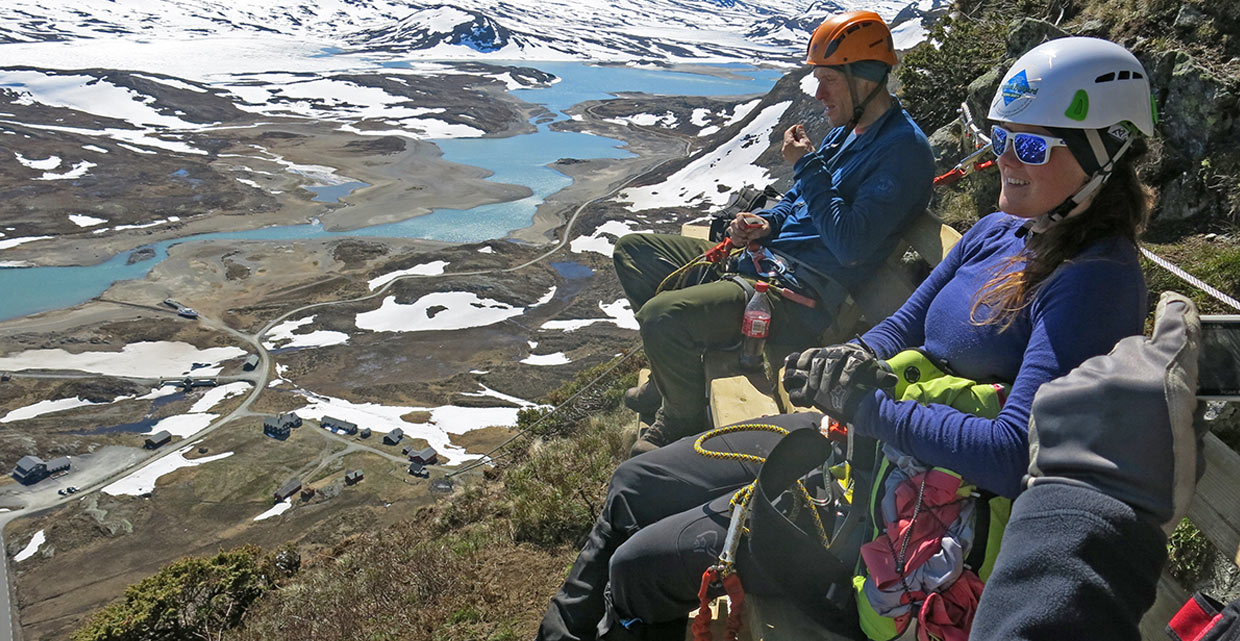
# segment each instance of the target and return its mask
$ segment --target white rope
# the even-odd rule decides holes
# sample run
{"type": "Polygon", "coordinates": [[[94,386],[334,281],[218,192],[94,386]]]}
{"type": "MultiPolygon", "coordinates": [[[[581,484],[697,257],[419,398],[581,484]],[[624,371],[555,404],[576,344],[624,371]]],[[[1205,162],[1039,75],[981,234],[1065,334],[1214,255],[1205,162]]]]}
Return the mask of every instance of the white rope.
{"type": "Polygon", "coordinates": [[[1166,269],[1181,279],[1185,281],[1235,309],[1240,311],[1240,302],[1188,273],[1182,269],[1150,251],[1144,247],[1139,247],[1142,254],[1156,264],[1166,269]]]}

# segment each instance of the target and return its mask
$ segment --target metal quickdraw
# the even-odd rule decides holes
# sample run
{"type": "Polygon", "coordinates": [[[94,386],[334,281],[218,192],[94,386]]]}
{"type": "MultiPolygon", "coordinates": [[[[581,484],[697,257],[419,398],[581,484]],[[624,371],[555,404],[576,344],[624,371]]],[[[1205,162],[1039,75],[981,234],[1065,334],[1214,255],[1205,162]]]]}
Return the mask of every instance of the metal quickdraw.
{"type": "Polygon", "coordinates": [[[966,140],[973,139],[975,150],[967,155],[948,172],[935,178],[933,182],[933,186],[950,185],[957,183],[970,173],[986,170],[995,166],[995,159],[977,160],[991,151],[989,138],[977,125],[967,104],[962,102],[959,112],[966,140]]]}

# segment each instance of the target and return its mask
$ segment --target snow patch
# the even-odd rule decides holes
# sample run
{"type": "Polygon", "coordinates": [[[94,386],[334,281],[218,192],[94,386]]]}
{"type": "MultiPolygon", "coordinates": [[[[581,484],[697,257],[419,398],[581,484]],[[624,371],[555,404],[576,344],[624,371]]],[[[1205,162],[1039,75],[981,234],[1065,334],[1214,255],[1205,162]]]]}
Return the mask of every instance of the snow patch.
{"type": "Polygon", "coordinates": [[[53,155],[41,160],[26,159],[22,154],[14,152],[14,154],[19,163],[28,168],[44,171],[54,169],[60,165],[61,159],[59,156],[53,155]]]}
{"type": "Polygon", "coordinates": [[[757,159],[770,145],[771,133],[791,101],[784,101],[767,107],[760,113],[733,139],[697,158],[659,184],[649,186],[629,188],[621,192],[618,198],[629,202],[628,209],[634,211],[690,205],[720,206],[725,204],[731,190],[720,192],[718,186],[724,183],[734,188],[744,185],[763,185],[770,182],[769,171],[754,164],[757,159]]]}
{"type": "Polygon", "coordinates": [[[186,414],[170,416],[155,423],[146,434],[154,434],[160,431],[167,431],[172,435],[184,438],[189,437],[206,428],[219,415],[207,413],[205,414],[186,414]]]}
{"type": "Polygon", "coordinates": [[[550,353],[552,354],[538,355],[531,354],[519,362],[524,364],[540,366],[547,366],[567,364],[573,362],[562,352],[550,353]]]}
{"type": "Polygon", "coordinates": [[[387,296],[378,309],[357,314],[354,322],[361,329],[379,332],[395,332],[454,330],[490,325],[523,314],[525,309],[490,299],[482,298],[471,292],[435,292],[426,295],[411,304],[396,303],[395,296],[387,296]]]}
{"type": "Polygon", "coordinates": [[[317,330],[309,333],[297,334],[292,333],[297,329],[313,322],[317,315],[312,315],[301,319],[285,321],[269,330],[263,344],[268,350],[277,349],[314,347],[323,347],[348,343],[349,335],[343,332],[330,330],[317,330]]]}
{"type": "Polygon", "coordinates": [[[205,393],[189,410],[190,413],[199,413],[208,411],[224,400],[246,393],[252,386],[250,383],[242,381],[235,382],[212,388],[205,393]]]}
{"type": "Polygon", "coordinates": [[[515,424],[519,408],[535,406],[528,401],[499,393],[484,386],[482,391],[465,394],[472,396],[493,396],[517,405],[520,407],[460,407],[456,406],[424,407],[387,406],[372,403],[354,403],[346,400],[319,395],[303,390],[299,391],[310,404],[295,410],[297,414],[305,419],[321,420],[325,415],[353,422],[361,428],[370,428],[373,432],[385,433],[399,427],[409,437],[424,439],[444,457],[446,464],[455,464],[479,458],[480,455],[466,453],[464,449],[450,443],[450,434],[459,435],[470,431],[495,425],[511,426],[515,424]],[[413,423],[400,418],[413,412],[427,412],[431,417],[425,422],[413,423]]]}
{"type": "Polygon", "coordinates": [[[286,499],[277,503],[271,508],[253,518],[254,521],[262,521],[282,514],[293,506],[290,499],[286,499]]]}
{"type": "Polygon", "coordinates": [[[0,423],[4,423],[33,418],[42,415],[94,404],[87,400],[77,397],[41,401],[28,406],[12,410],[0,418],[0,423]]]}
{"type": "Polygon", "coordinates": [[[546,330],[558,330],[566,332],[571,332],[601,322],[607,322],[615,324],[618,328],[635,330],[640,329],[628,299],[621,299],[609,304],[599,303],[598,307],[606,314],[606,318],[554,320],[545,323],[539,328],[546,330]]]}
{"type": "Polygon", "coordinates": [[[90,227],[99,225],[108,222],[106,219],[98,218],[83,214],[69,214],[69,220],[79,227],[90,227]]]}
{"type": "Polygon", "coordinates": [[[440,275],[444,273],[445,267],[449,265],[449,261],[437,260],[428,263],[420,264],[410,268],[389,273],[373,279],[368,282],[369,290],[374,290],[402,276],[409,275],[421,275],[425,276],[440,275]]]}
{"type": "Polygon", "coordinates": [[[607,236],[614,236],[618,239],[623,236],[632,233],[653,233],[649,230],[636,230],[633,226],[641,224],[633,221],[627,221],[611,220],[596,228],[590,236],[579,237],[570,242],[570,250],[575,253],[594,252],[610,257],[614,252],[614,242],[607,236]]]}
{"type": "Polygon", "coordinates": [[[48,349],[30,350],[0,358],[0,370],[19,371],[29,369],[74,370],[113,376],[148,377],[178,377],[191,374],[198,377],[217,375],[222,368],[218,366],[189,370],[194,362],[216,363],[245,355],[245,351],[234,346],[201,349],[184,342],[155,341],[128,344],[120,351],[94,351],[72,354],[63,349],[48,349]]]}
{"type": "Polygon", "coordinates": [[[26,547],[13,557],[14,562],[20,562],[28,559],[34,556],[34,555],[46,540],[45,534],[45,530],[40,530],[33,535],[31,540],[26,547]]]}
{"type": "Polygon", "coordinates": [[[159,478],[181,468],[192,467],[223,459],[233,455],[232,451],[195,459],[185,459],[184,454],[195,447],[197,443],[193,443],[178,450],[171,454],[158,459],[133,473],[103,488],[102,492],[115,496],[128,495],[139,496],[153,491],[159,478]]]}

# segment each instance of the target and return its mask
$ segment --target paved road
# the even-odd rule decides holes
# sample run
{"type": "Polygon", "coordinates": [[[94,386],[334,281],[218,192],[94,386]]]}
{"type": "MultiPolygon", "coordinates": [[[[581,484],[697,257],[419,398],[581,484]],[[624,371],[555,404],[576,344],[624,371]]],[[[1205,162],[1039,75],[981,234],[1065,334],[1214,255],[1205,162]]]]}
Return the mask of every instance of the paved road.
{"type": "Polygon", "coordinates": [[[12,641],[20,638],[20,626],[18,625],[17,612],[12,606],[10,598],[11,585],[8,580],[8,558],[5,552],[5,543],[3,537],[3,528],[12,517],[7,512],[0,519],[0,554],[4,554],[4,561],[0,565],[0,588],[0,612],[9,613],[5,621],[0,624],[0,641],[12,641]]]}

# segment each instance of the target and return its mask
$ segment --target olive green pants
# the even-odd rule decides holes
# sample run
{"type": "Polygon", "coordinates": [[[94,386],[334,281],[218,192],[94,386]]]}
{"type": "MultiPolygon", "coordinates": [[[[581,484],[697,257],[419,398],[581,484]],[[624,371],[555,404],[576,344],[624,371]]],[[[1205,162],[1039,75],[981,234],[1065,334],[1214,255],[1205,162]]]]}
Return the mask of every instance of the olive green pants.
{"type": "MultiPolygon", "coordinates": [[[[653,378],[663,396],[663,409],[667,420],[683,425],[693,423],[704,424],[706,416],[706,382],[702,356],[707,350],[724,349],[739,345],[743,312],[748,300],[743,287],[730,280],[717,280],[713,274],[703,283],[655,293],[660,283],[673,271],[704,253],[714,244],[704,240],[664,234],[630,234],[618,240],[613,257],[618,278],[634,309],[653,378]]],[[[813,346],[831,321],[833,314],[794,303],[775,295],[767,295],[773,315],[768,344],[786,353],[813,346]]],[[[694,272],[689,283],[696,283],[701,272],[694,272]]]]}

